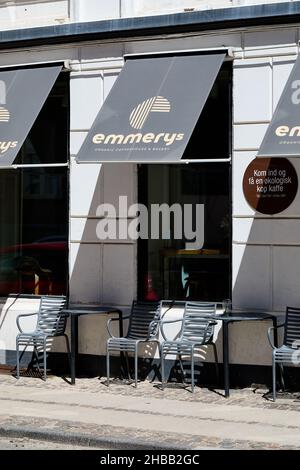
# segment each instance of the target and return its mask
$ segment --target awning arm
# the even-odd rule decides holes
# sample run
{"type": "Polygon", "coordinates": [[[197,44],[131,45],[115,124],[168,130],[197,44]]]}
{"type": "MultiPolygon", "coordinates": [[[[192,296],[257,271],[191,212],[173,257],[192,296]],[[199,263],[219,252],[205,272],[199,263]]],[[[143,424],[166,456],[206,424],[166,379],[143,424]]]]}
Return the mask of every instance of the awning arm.
{"type": "Polygon", "coordinates": [[[22,69],[30,67],[30,68],[34,67],[49,66],[62,66],[62,71],[71,71],[72,69],[71,60],[56,60],[54,61],[32,62],[25,63],[19,64],[14,64],[0,65],[0,69],[1,71],[6,70],[22,69]]]}
{"type": "Polygon", "coordinates": [[[204,55],[205,53],[209,54],[220,53],[226,53],[229,58],[234,58],[234,49],[236,48],[230,47],[219,47],[217,48],[211,48],[195,49],[175,50],[156,52],[132,53],[124,54],[124,60],[131,59],[136,59],[146,57],[144,58],[156,57],[160,57],[176,55],[176,56],[183,55],[187,55],[200,54],[204,55]]]}

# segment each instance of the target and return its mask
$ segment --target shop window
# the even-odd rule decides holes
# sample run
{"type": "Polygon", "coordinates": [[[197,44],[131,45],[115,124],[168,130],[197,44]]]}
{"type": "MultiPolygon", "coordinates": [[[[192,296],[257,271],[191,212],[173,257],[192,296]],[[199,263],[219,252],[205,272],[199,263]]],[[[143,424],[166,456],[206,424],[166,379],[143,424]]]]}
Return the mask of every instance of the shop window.
{"type": "Polygon", "coordinates": [[[0,171],[0,296],[5,296],[11,293],[45,294],[65,294],[67,289],[68,263],[68,138],[69,114],[68,109],[69,81],[67,73],[62,73],[55,84],[14,163],[21,166],[16,169],[4,169],[0,171]],[[67,166],[56,166],[64,162],[67,166]]]}
{"type": "MultiPolygon", "coordinates": [[[[187,206],[203,205],[203,218],[196,219],[196,212],[192,215],[192,231],[203,231],[201,238],[201,246],[197,246],[197,240],[193,244],[183,236],[181,239],[175,238],[174,220],[172,215],[170,219],[170,239],[157,239],[139,240],[138,251],[138,261],[139,297],[147,300],[162,299],[182,299],[221,300],[229,296],[230,288],[230,257],[231,235],[230,186],[230,167],[228,163],[210,163],[206,164],[172,165],[139,165],[139,192],[140,202],[147,206],[149,213],[149,233],[151,233],[151,221],[150,211],[154,204],[180,205],[182,216],[187,206]]],[[[185,234],[183,224],[190,223],[189,216],[186,222],[181,217],[182,234],[185,234]]]]}

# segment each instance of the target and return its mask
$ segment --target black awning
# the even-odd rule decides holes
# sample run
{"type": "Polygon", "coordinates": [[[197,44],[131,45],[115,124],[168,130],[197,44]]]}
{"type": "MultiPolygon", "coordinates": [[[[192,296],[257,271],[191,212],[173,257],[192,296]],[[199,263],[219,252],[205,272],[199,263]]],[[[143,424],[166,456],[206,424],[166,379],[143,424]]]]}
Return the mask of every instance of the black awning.
{"type": "Polygon", "coordinates": [[[300,55],[298,58],[292,70],[281,96],[271,121],[269,125],[257,155],[259,157],[300,157],[300,55]]]}
{"type": "Polygon", "coordinates": [[[40,111],[62,68],[63,65],[57,66],[16,69],[0,72],[0,167],[13,165],[12,164],[40,111]]]}
{"type": "Polygon", "coordinates": [[[98,114],[77,156],[77,162],[140,162],[155,163],[179,161],[182,156],[216,78],[226,54],[223,50],[219,53],[180,55],[132,58],[127,61],[98,114]]]}

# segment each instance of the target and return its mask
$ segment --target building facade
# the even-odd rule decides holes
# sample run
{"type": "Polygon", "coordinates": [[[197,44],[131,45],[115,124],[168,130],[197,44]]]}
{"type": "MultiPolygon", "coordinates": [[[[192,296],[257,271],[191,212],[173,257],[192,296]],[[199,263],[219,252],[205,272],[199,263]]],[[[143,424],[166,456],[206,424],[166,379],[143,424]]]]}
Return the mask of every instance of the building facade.
{"type": "MultiPolygon", "coordinates": [[[[300,212],[300,195],[297,191],[287,207],[270,213],[255,209],[243,185],[248,166],[255,158],[299,52],[300,2],[188,1],[58,1],[31,1],[0,2],[0,74],[17,69],[36,68],[60,64],[61,70],[12,165],[0,168],[1,189],[0,204],[0,284],[2,308],[0,319],[0,363],[14,364],[16,327],[15,318],[18,313],[36,308],[37,299],[6,300],[9,293],[41,294],[66,293],[73,304],[112,304],[127,312],[134,298],[181,300],[188,298],[220,301],[230,297],[236,310],[268,311],[282,316],[287,305],[299,306],[300,244],[299,234],[300,212]],[[214,54],[224,54],[224,60],[216,72],[182,157],[185,162],[113,162],[79,163],[77,157],[100,110],[127,61],[141,61],[148,57],[166,57],[170,55],[201,57],[214,54]],[[199,204],[204,206],[202,243],[194,249],[184,239],[168,240],[100,239],[99,234],[103,203],[116,207],[114,219],[117,225],[130,223],[135,216],[118,213],[120,196],[126,197],[127,206],[134,204],[199,204]]],[[[271,351],[266,339],[268,323],[245,322],[232,325],[230,337],[230,361],[240,366],[258,366],[262,372],[271,364],[271,351]]],[[[106,319],[94,316],[81,319],[79,351],[86,366],[95,360],[98,368],[105,354],[106,319]]],[[[187,66],[180,85],[183,96],[191,77],[187,66]]],[[[300,161],[296,157],[289,160],[299,179],[300,161]]],[[[203,83],[193,83],[195,99],[201,94],[203,83]]],[[[180,307],[175,306],[168,314],[170,318],[180,314],[180,307]]],[[[58,341],[53,348],[53,352],[62,352],[64,345],[58,341]]],[[[221,337],[216,342],[221,355],[221,337]]],[[[208,354],[204,360],[209,363],[212,359],[208,354]]]]}

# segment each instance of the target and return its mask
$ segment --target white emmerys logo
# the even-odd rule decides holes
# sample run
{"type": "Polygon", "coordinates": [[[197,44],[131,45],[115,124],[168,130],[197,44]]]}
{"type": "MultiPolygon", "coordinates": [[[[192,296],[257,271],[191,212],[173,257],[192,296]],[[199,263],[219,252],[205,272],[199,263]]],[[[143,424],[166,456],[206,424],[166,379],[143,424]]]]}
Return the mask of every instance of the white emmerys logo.
{"type": "MultiPolygon", "coordinates": [[[[102,133],[93,134],[92,141],[94,145],[133,145],[141,143],[146,144],[160,144],[160,148],[164,144],[166,148],[174,144],[174,142],[183,140],[185,133],[169,132],[160,132],[156,134],[152,132],[148,132],[144,134],[141,132],[136,132],[125,135],[120,133],[119,134],[113,133],[107,135],[102,133]]],[[[171,109],[170,101],[162,96],[154,96],[156,97],[149,98],[137,105],[130,113],[129,120],[130,125],[135,129],[140,130],[144,125],[150,113],[155,112],[169,113],[171,109]]],[[[102,151],[101,146],[96,149],[102,151]]],[[[128,147],[130,151],[133,147],[128,147]]]]}
{"type": "MultiPolygon", "coordinates": [[[[4,122],[8,122],[10,119],[10,113],[6,107],[1,105],[6,105],[6,85],[4,81],[0,79],[0,123],[4,122]]],[[[0,157],[9,150],[18,146],[18,141],[14,141],[8,140],[10,141],[0,141],[0,157]]]]}
{"type": "Polygon", "coordinates": [[[1,106],[6,104],[6,85],[4,81],[2,80],[0,80],[0,122],[8,122],[10,118],[10,114],[7,108],[3,106],[1,106]]]}
{"type": "Polygon", "coordinates": [[[170,102],[165,98],[161,96],[154,96],[144,101],[136,106],[132,111],[129,118],[129,122],[131,126],[135,129],[142,129],[150,113],[155,112],[167,113],[170,112],[171,108],[170,102]]]}

